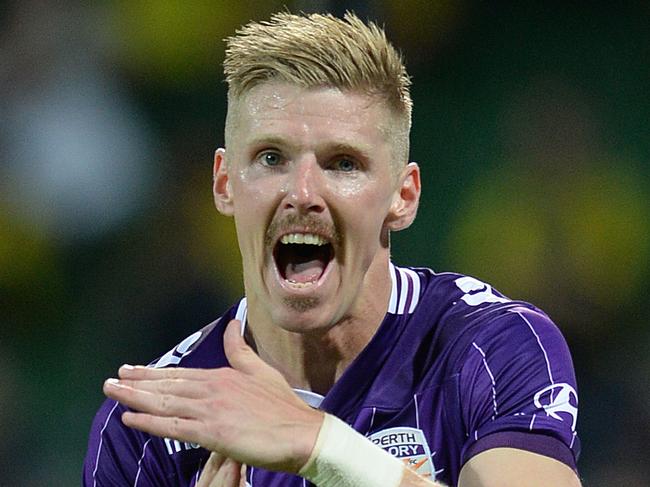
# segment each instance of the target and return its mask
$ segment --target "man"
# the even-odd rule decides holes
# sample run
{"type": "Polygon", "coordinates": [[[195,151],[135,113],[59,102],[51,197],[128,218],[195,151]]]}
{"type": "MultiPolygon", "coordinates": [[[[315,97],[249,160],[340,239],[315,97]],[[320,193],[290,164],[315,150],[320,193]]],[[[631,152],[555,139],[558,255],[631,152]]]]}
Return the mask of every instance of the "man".
{"type": "Polygon", "coordinates": [[[390,263],[389,234],[410,226],[416,214],[420,193],[419,167],[407,161],[411,111],[408,77],[400,57],[380,29],[349,14],[342,19],[321,15],[297,16],[281,12],[265,23],[250,23],[229,40],[224,66],[229,88],[224,149],[216,150],[214,166],[214,197],[219,212],[234,217],[242,256],[246,297],[211,324],[191,336],[148,367],[122,366],[118,378],[105,381],[107,400],[95,418],[84,468],[84,485],[303,486],[309,481],[318,486],[578,486],[575,470],[577,399],[571,360],[563,337],[545,314],[529,304],[510,300],[474,278],[420,268],[399,268],[390,263]]]}

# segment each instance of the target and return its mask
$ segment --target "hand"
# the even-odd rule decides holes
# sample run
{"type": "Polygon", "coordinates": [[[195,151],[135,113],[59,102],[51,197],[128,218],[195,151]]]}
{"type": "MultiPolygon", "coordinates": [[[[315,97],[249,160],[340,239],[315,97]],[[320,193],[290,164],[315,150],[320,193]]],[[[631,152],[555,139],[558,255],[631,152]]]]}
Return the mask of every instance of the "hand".
{"type": "Polygon", "coordinates": [[[104,383],[104,394],[135,410],[123,413],[122,420],[125,425],[158,436],[196,443],[210,450],[241,463],[273,470],[295,473],[306,463],[313,448],[323,419],[323,413],[313,409],[299,399],[281,374],[261,360],[241,337],[239,321],[231,320],[224,334],[224,348],[231,367],[215,369],[156,368],[124,366],[119,369],[120,380],[110,379],[104,383]]]}
{"type": "Polygon", "coordinates": [[[202,471],[196,487],[246,487],[246,467],[229,458],[226,458],[222,455],[216,452],[212,452],[202,471]]]}

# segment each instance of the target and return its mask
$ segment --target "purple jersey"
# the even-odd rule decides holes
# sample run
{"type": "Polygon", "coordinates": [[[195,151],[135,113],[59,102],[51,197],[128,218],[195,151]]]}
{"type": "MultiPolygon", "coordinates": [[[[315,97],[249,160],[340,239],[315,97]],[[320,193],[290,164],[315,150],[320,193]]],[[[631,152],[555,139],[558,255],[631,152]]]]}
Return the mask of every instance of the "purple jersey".
{"type": "MultiPolygon", "coordinates": [[[[324,397],[304,391],[296,391],[307,403],[335,415],[422,475],[455,486],[461,468],[472,456],[495,447],[513,447],[552,457],[575,469],[580,444],[576,434],[577,404],[576,383],[568,347],[558,329],[543,312],[527,303],[510,300],[475,278],[449,273],[435,273],[425,268],[399,268],[391,265],[392,288],[389,309],[375,336],[324,397]]],[[[108,399],[98,412],[92,426],[83,475],[84,486],[195,486],[209,452],[197,445],[152,436],[124,426],[119,418],[125,407],[108,399]]],[[[212,368],[228,366],[223,349],[223,334],[226,324],[235,317],[246,322],[246,298],[219,319],[188,338],[151,365],[155,367],[174,366],[212,368]]],[[[247,480],[252,487],[305,486],[310,484],[299,477],[248,467],[247,480]]]]}

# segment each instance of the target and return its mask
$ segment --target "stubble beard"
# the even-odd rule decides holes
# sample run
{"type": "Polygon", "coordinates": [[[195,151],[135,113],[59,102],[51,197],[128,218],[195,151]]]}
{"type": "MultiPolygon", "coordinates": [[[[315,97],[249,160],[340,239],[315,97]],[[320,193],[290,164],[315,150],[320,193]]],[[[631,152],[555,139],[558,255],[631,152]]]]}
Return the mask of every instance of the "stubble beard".
{"type": "Polygon", "coordinates": [[[284,297],[283,300],[284,305],[293,310],[300,313],[309,311],[317,307],[319,303],[319,299],[315,297],[284,297]]]}

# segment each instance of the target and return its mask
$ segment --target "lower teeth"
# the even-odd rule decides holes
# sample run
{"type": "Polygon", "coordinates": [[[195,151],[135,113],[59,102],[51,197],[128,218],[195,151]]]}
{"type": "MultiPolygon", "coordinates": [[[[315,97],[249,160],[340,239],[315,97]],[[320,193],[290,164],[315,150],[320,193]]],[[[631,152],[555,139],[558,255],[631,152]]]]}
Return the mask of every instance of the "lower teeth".
{"type": "Polygon", "coordinates": [[[287,279],[287,281],[296,287],[306,287],[314,284],[315,282],[316,281],[303,282],[299,282],[292,279],[287,279]]]}

